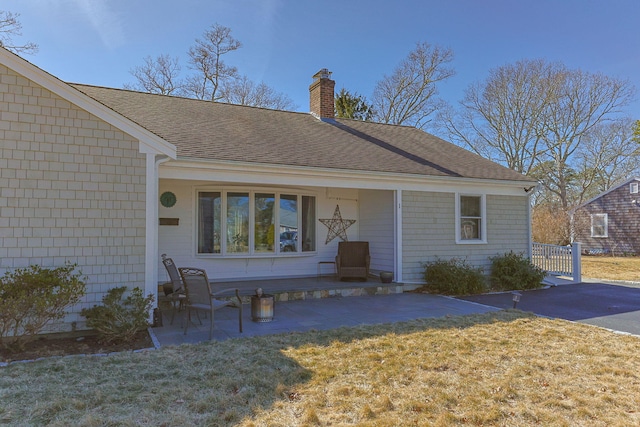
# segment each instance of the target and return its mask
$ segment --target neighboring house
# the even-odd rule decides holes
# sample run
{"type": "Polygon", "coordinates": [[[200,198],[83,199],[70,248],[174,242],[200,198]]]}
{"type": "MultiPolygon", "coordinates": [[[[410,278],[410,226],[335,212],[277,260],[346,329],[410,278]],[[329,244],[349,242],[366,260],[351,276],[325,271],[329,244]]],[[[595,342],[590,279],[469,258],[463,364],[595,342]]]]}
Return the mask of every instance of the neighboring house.
{"type": "Polygon", "coordinates": [[[530,253],[529,189],[537,183],[517,173],[415,128],[333,118],[334,83],[326,69],[315,75],[310,90],[311,113],[288,112],[65,83],[10,52],[0,48],[0,271],[35,264],[58,267],[68,260],[77,263],[89,278],[88,295],[66,320],[80,322],[79,309],[98,303],[109,288],[121,285],[144,287],[146,293],[157,293],[157,283],[166,278],[159,256],[166,252],[178,265],[205,268],[213,280],[227,280],[314,276],[318,262],[334,259],[340,238],[328,239],[328,228],[321,220],[343,217],[348,239],[370,241],[371,269],[392,271],[397,282],[415,284],[423,282],[423,262],[456,257],[475,265],[487,267],[491,256],[508,251],[530,253]],[[281,230],[297,231],[286,251],[278,242],[281,230]]]}
{"type": "Polygon", "coordinates": [[[573,210],[571,216],[573,236],[572,240],[582,244],[582,252],[588,254],[635,254],[640,253],[640,177],[634,177],[604,192],[573,210]]]}

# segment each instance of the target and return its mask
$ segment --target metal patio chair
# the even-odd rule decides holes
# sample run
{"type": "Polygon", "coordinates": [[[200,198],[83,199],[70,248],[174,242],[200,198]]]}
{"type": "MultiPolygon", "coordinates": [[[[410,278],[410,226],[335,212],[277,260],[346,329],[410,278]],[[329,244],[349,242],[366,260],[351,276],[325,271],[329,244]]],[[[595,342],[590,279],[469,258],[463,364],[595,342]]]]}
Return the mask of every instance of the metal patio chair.
{"type": "Polygon", "coordinates": [[[172,325],[175,317],[175,312],[179,311],[183,308],[186,297],[181,277],[175,264],[171,258],[168,258],[166,254],[162,254],[162,262],[166,269],[169,276],[170,281],[163,284],[163,292],[172,305],[172,312],[170,324],[172,325]]]}
{"type": "Polygon", "coordinates": [[[214,324],[214,311],[227,306],[235,307],[239,309],[239,332],[242,333],[242,301],[240,297],[238,288],[231,288],[213,292],[205,270],[197,268],[179,268],[179,272],[186,292],[185,313],[186,319],[184,330],[186,336],[189,323],[191,322],[191,313],[195,311],[202,325],[198,312],[203,311],[210,316],[209,340],[212,339],[214,324]],[[223,295],[230,292],[235,292],[235,297],[233,300],[217,299],[223,295]]]}

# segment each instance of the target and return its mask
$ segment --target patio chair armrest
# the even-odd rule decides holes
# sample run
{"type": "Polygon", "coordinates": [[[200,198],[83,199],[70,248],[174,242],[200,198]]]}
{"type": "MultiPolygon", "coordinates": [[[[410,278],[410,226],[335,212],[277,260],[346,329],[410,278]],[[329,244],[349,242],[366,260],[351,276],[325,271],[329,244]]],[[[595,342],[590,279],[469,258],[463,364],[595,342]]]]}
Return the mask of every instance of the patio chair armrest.
{"type": "MultiPolygon", "coordinates": [[[[241,309],[242,311],[242,300],[239,294],[239,289],[237,288],[228,288],[216,292],[211,295],[213,299],[220,296],[220,294],[228,293],[234,290],[237,301],[238,302],[232,302],[233,305],[241,309]]],[[[240,326],[240,332],[242,332],[242,326],[240,326]]],[[[241,310],[240,314],[240,316],[242,312],[241,310]]]]}
{"type": "Polygon", "coordinates": [[[236,295],[239,296],[239,289],[237,288],[229,288],[221,290],[212,293],[212,296],[218,296],[222,294],[228,293],[235,292],[236,295]]]}
{"type": "Polygon", "coordinates": [[[181,286],[177,289],[174,289],[173,282],[166,282],[162,284],[163,291],[165,296],[168,296],[174,294],[183,294],[185,293],[184,288],[185,287],[181,286]]]}

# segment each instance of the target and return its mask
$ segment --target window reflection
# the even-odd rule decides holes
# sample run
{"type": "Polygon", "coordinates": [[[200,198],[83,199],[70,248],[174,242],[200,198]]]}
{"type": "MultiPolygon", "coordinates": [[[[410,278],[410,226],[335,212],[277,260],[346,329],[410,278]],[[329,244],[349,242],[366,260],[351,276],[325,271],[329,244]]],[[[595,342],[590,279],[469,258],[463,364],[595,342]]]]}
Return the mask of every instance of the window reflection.
{"type": "Polygon", "coordinates": [[[279,212],[280,228],[280,252],[297,252],[298,244],[298,195],[283,195],[280,196],[280,208],[279,212]]]}
{"type": "Polygon", "coordinates": [[[255,202],[255,209],[254,214],[255,222],[254,249],[256,253],[266,253],[275,252],[275,220],[274,216],[275,194],[270,194],[256,193],[254,198],[255,202]]]}
{"type": "Polygon", "coordinates": [[[226,244],[228,253],[249,253],[249,197],[248,193],[230,193],[227,193],[227,240],[226,244]]]}

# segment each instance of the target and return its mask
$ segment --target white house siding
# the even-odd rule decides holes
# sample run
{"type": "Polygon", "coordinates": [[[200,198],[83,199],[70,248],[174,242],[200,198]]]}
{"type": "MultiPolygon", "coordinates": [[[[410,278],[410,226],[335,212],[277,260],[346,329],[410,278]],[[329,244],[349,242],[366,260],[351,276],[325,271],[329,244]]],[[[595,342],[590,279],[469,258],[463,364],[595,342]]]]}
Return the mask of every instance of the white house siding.
{"type": "Polygon", "coordinates": [[[371,262],[371,269],[382,271],[394,271],[394,246],[395,242],[394,235],[394,191],[360,190],[359,195],[359,206],[360,230],[359,240],[368,241],[370,246],[371,262]]]}
{"type": "MultiPolygon", "coordinates": [[[[234,185],[212,182],[165,179],[160,180],[159,195],[169,190],[176,195],[177,201],[171,209],[159,205],[159,218],[178,218],[179,226],[165,225],[159,227],[159,241],[158,260],[164,252],[180,267],[195,267],[205,269],[212,281],[228,281],[250,279],[315,276],[317,272],[318,261],[333,261],[337,252],[339,237],[325,245],[328,230],[322,223],[316,221],[316,240],[317,253],[303,253],[295,255],[284,255],[259,257],[196,255],[196,229],[195,225],[196,193],[199,189],[220,189],[255,190],[259,188],[263,191],[287,191],[316,195],[317,219],[332,218],[337,204],[343,219],[355,219],[356,223],[347,230],[348,240],[358,240],[360,222],[358,216],[358,191],[350,189],[334,189],[311,187],[259,187],[255,184],[240,184],[234,185]]],[[[158,273],[159,281],[169,280],[166,271],[160,262],[158,273]]],[[[325,266],[322,270],[322,274],[328,274],[330,270],[325,266]]]]}
{"type": "MultiPolygon", "coordinates": [[[[0,64],[0,273],[15,268],[36,264],[46,267],[63,266],[66,261],[77,263],[83,274],[88,277],[87,294],[66,318],[65,322],[82,321],[79,311],[100,301],[105,291],[115,286],[144,287],[145,225],[145,154],[138,154],[138,144],[134,139],[0,64]]],[[[61,323],[51,329],[64,329],[61,323]]]]}
{"type": "Polygon", "coordinates": [[[490,257],[510,251],[529,254],[528,197],[486,195],[487,234],[487,244],[455,244],[455,193],[447,193],[404,191],[402,201],[403,227],[403,280],[408,283],[417,283],[424,282],[424,263],[442,259],[460,258],[475,266],[482,267],[488,274],[490,266],[490,257]]]}

